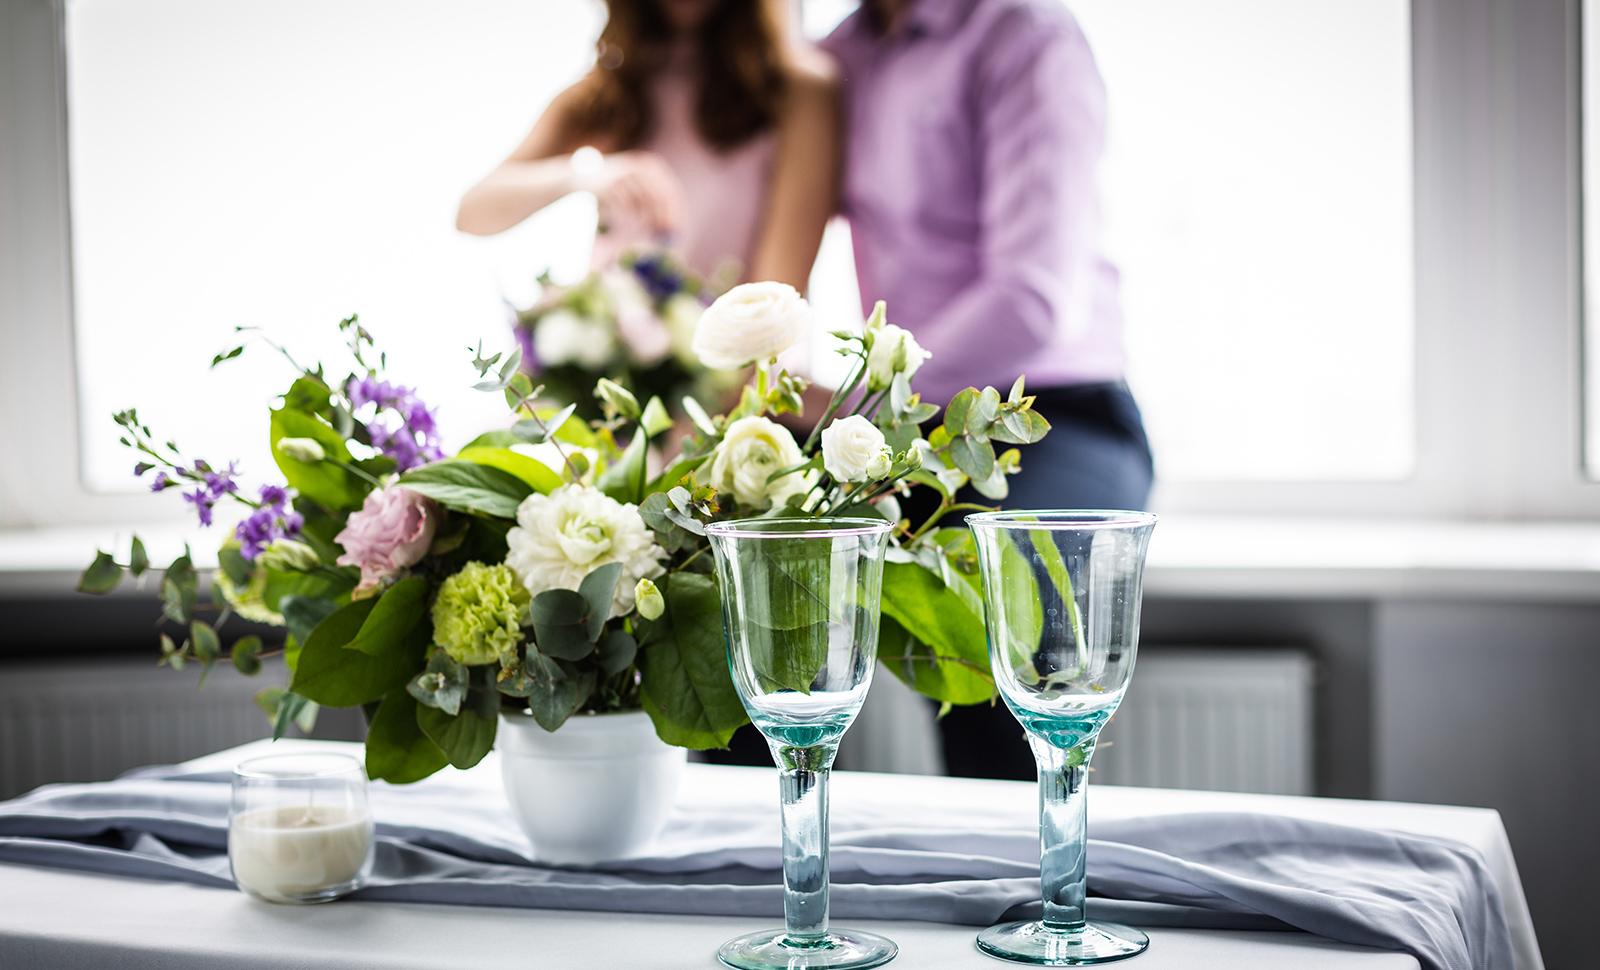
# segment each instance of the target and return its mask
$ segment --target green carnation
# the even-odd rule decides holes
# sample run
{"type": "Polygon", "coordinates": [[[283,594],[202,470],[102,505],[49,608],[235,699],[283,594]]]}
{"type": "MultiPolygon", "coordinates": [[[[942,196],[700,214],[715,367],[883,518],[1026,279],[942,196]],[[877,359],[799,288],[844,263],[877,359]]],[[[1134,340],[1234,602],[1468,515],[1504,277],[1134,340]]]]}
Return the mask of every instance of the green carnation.
{"type": "Polygon", "coordinates": [[[486,566],[478,562],[470,562],[441,584],[432,612],[435,645],[443,649],[456,662],[469,665],[489,664],[512,652],[522,639],[521,623],[532,597],[518,580],[512,569],[504,565],[486,566]]]}

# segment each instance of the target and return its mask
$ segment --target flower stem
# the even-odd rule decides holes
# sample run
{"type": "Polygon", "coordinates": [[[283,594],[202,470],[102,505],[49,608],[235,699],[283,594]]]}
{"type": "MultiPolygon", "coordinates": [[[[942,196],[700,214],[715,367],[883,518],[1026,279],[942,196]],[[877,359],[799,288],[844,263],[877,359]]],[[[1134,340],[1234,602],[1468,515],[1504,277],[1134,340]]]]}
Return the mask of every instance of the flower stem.
{"type": "Polygon", "coordinates": [[[840,407],[859,384],[866,372],[866,361],[864,353],[848,380],[833,394],[828,407],[802,447],[803,452],[809,453],[831,418],[836,414],[840,407]]]}

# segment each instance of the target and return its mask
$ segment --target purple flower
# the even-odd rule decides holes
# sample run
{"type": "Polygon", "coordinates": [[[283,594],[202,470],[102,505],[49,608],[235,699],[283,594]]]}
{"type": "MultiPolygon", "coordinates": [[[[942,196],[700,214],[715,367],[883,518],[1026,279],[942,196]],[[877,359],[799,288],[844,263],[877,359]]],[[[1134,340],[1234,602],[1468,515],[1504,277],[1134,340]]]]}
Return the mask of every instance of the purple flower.
{"type": "Polygon", "coordinates": [[[176,483],[167,476],[166,472],[162,471],[157,473],[156,477],[152,481],[149,489],[153,492],[159,492],[176,483]]]}
{"type": "Polygon", "coordinates": [[[184,500],[195,507],[201,526],[208,527],[213,523],[213,510],[214,501],[204,488],[197,488],[195,491],[183,494],[184,500]]]}
{"type": "Polygon", "coordinates": [[[512,328],[522,353],[522,371],[531,374],[536,374],[540,372],[540,362],[534,346],[531,327],[517,325],[512,328]]]}
{"type": "Polygon", "coordinates": [[[411,388],[382,381],[370,373],[363,378],[352,377],[347,383],[345,392],[355,410],[369,404],[375,405],[373,416],[366,422],[373,446],[396,463],[398,470],[402,472],[442,457],[434,412],[419,399],[411,388]]]}
{"type": "Polygon", "coordinates": [[[301,513],[286,510],[287,492],[281,487],[269,485],[260,488],[262,506],[236,526],[235,535],[241,545],[241,555],[246,559],[252,561],[274,541],[281,538],[297,538],[305,521],[301,513]]]}
{"type": "Polygon", "coordinates": [[[659,303],[679,292],[683,284],[683,278],[674,271],[668,260],[659,255],[644,255],[636,258],[631,269],[635,276],[654,301],[659,303]]]}

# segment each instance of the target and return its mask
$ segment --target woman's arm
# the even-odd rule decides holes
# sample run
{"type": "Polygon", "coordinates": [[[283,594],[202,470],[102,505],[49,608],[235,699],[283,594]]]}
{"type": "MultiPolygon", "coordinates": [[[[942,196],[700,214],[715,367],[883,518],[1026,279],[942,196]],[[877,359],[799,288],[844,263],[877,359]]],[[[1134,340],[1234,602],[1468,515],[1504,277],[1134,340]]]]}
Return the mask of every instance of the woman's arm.
{"type": "Polygon", "coordinates": [[[459,206],[456,228],[473,235],[490,235],[507,230],[549,204],[577,190],[594,191],[603,210],[629,212],[651,231],[667,231],[677,224],[681,197],[675,178],[663,161],[652,153],[632,151],[606,155],[597,171],[579,171],[571,162],[571,152],[592,143],[575,131],[572,106],[578,90],[576,86],[559,94],[516,150],[463,197],[459,206]]]}
{"type": "Polygon", "coordinates": [[[836,206],[841,152],[838,84],[833,77],[815,67],[796,68],[790,78],[786,102],[779,120],[774,171],[759,235],[747,277],[752,280],[773,280],[788,283],[804,294],[825,227],[836,206]]]}

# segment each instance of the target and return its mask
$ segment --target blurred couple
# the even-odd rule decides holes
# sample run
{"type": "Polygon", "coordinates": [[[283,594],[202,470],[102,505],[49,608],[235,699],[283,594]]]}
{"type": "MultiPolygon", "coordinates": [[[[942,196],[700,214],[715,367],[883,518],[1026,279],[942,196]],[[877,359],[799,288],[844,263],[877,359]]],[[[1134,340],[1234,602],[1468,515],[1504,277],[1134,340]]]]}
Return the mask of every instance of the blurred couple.
{"type": "MultiPolygon", "coordinates": [[[[473,234],[499,233],[574,190],[595,193],[610,248],[665,239],[690,269],[709,277],[728,264],[740,266],[739,280],[775,280],[805,291],[826,223],[837,212],[849,219],[864,312],[882,298],[891,319],[933,354],[914,382],[924,400],[941,405],[966,385],[1006,390],[1021,373],[1053,431],[1024,452],[1007,507],[1143,509],[1152,481],[1152,461],[1137,406],[1127,390],[1117,270],[1100,254],[1097,172],[1106,132],[1105,91],[1086,39],[1060,0],[867,0],[814,50],[790,36],[791,15],[783,0],[607,0],[609,17],[598,41],[596,67],[555,99],[516,151],[462,198],[457,228],[473,234]]],[[[1035,764],[1008,712],[979,705],[940,720],[951,774],[1032,778],[1035,764]]]]}

